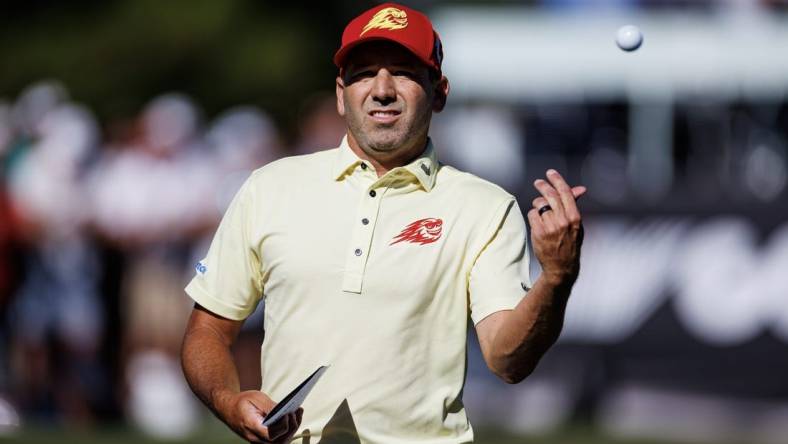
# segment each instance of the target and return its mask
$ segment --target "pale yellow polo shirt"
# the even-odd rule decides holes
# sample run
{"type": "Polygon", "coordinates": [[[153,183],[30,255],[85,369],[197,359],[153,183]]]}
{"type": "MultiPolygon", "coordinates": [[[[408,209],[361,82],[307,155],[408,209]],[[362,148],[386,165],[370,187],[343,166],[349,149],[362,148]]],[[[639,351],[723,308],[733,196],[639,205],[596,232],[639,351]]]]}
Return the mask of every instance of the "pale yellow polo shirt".
{"type": "Polygon", "coordinates": [[[379,177],[351,151],[345,138],[339,148],[278,160],[255,171],[240,189],[223,218],[205,259],[197,265],[197,273],[185,290],[199,304],[225,318],[242,320],[251,314],[262,296],[265,300],[264,322],[265,338],[262,347],[262,390],[276,401],[282,398],[320,365],[331,365],[305,402],[301,432],[309,428],[312,444],[319,441],[324,427],[345,399],[353,418],[340,427],[355,429],[362,443],[464,443],[474,439],[461,399],[466,371],[466,343],[469,316],[475,324],[496,311],[512,309],[529,289],[525,222],[514,197],[490,182],[438,163],[431,141],[420,157],[379,177]]]}

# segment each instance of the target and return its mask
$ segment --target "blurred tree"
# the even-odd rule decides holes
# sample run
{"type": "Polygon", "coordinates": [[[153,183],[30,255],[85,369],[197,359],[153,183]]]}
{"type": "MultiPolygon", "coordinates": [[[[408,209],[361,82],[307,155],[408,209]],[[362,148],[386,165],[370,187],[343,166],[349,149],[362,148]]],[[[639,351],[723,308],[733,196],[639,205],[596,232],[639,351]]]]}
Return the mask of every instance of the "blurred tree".
{"type": "Polygon", "coordinates": [[[104,122],[134,116],[149,99],[163,92],[177,90],[192,95],[210,116],[237,103],[252,103],[269,110],[289,133],[293,130],[299,102],[316,90],[332,90],[335,71],[331,58],[339,42],[344,21],[373,3],[354,0],[336,1],[316,9],[313,2],[268,2],[249,0],[197,0],[179,1],[131,0],[66,2],[39,0],[7,5],[0,17],[0,59],[4,68],[0,72],[0,97],[12,98],[25,86],[40,78],[57,78],[67,85],[75,99],[86,103],[96,111],[104,122]]]}

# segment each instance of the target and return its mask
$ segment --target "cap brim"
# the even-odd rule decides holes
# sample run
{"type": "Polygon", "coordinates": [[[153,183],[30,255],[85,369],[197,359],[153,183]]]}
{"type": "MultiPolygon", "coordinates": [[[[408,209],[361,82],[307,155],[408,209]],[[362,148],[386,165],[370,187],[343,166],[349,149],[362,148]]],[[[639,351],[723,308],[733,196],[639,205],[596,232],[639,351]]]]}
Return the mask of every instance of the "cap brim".
{"type": "Polygon", "coordinates": [[[344,46],[337,51],[334,56],[333,61],[336,66],[341,69],[345,63],[349,52],[362,44],[374,41],[388,41],[399,45],[405,48],[430,69],[440,71],[440,69],[434,66],[433,62],[430,60],[426,60],[420,56],[416,50],[410,46],[402,42],[388,38],[379,36],[371,36],[367,37],[364,37],[344,46]]]}

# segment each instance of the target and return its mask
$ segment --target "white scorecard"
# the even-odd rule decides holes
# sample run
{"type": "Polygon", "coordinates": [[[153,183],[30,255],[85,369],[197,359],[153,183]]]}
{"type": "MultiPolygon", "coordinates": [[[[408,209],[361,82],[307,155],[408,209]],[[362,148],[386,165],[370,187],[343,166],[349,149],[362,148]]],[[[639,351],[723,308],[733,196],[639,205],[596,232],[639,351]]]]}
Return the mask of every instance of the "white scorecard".
{"type": "Polygon", "coordinates": [[[297,410],[304,401],[316,383],[324,373],[328,366],[321,366],[276,405],[263,420],[262,425],[268,427],[276,422],[284,416],[297,410]]]}

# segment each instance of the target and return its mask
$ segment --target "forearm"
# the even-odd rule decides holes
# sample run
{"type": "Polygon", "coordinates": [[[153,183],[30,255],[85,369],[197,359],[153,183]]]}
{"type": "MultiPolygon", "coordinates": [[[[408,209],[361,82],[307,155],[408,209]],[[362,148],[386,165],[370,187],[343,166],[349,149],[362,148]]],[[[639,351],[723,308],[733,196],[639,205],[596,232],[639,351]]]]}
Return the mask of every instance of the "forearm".
{"type": "Polygon", "coordinates": [[[506,315],[496,333],[492,343],[491,364],[492,370],[508,383],[518,383],[532,372],[541,358],[559,337],[563,324],[566,306],[574,279],[552,279],[542,274],[527,294],[514,309],[506,315]]]}
{"type": "Polygon", "coordinates": [[[219,334],[208,327],[196,327],[186,332],[182,349],[182,364],[185,377],[192,390],[201,400],[210,409],[222,420],[226,420],[224,404],[232,395],[239,393],[240,387],[238,374],[230,348],[231,344],[227,343],[219,334]]]}

